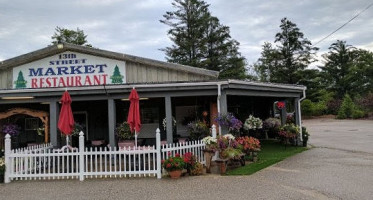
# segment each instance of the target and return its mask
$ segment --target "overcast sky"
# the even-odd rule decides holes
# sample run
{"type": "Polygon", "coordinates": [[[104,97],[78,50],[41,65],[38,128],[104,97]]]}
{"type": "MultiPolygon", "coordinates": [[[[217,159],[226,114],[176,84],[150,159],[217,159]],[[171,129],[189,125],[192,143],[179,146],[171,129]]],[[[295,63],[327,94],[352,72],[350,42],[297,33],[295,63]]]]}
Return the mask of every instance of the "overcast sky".
{"type": "MultiPolygon", "coordinates": [[[[51,37],[54,33],[56,26],[72,29],[80,28],[88,35],[87,39],[89,43],[98,48],[118,52],[160,60],[165,60],[165,54],[158,49],[172,45],[166,33],[169,27],[159,22],[166,11],[172,11],[171,0],[52,0],[0,0],[0,60],[4,60],[48,46],[51,42],[51,37]]],[[[230,27],[232,37],[241,43],[240,50],[250,64],[256,61],[260,55],[261,47],[265,41],[273,42],[275,34],[280,30],[279,26],[281,18],[286,17],[296,24],[308,39],[315,43],[336,29],[366,7],[373,1],[367,0],[238,0],[209,0],[211,14],[219,18],[222,24],[230,27]]],[[[319,54],[327,53],[329,45],[338,39],[346,40],[348,44],[373,51],[373,6],[357,18],[341,30],[318,45],[320,49],[319,54]]]]}

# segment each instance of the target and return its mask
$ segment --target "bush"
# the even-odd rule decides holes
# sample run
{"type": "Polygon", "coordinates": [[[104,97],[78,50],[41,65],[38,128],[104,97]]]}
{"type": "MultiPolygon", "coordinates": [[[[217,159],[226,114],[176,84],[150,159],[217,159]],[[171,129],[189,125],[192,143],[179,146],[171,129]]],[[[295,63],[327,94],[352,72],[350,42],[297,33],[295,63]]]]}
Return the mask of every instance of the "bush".
{"type": "Polygon", "coordinates": [[[347,93],[344,97],[342,104],[338,112],[337,118],[340,119],[353,118],[355,119],[364,117],[365,113],[356,106],[351,98],[347,93]]]}
{"type": "Polygon", "coordinates": [[[313,108],[313,104],[311,100],[307,99],[305,99],[305,100],[301,102],[301,107],[302,115],[307,116],[312,116],[313,108]]]}
{"type": "Polygon", "coordinates": [[[364,111],[360,110],[354,110],[351,117],[354,119],[356,119],[363,118],[365,115],[364,111]]]}

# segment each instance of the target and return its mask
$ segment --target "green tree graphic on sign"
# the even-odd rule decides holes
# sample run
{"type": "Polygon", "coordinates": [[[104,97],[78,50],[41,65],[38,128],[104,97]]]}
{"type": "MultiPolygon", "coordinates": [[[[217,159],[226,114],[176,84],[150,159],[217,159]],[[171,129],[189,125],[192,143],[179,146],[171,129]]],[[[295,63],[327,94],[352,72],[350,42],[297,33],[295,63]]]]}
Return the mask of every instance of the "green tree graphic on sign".
{"type": "Polygon", "coordinates": [[[27,81],[25,81],[22,71],[20,71],[18,75],[18,77],[16,81],[14,82],[16,86],[16,88],[26,88],[26,85],[27,81]]]}
{"type": "Polygon", "coordinates": [[[115,84],[119,84],[123,83],[123,77],[120,73],[118,66],[116,65],[114,69],[113,75],[109,78],[112,79],[112,83],[115,84]]]}

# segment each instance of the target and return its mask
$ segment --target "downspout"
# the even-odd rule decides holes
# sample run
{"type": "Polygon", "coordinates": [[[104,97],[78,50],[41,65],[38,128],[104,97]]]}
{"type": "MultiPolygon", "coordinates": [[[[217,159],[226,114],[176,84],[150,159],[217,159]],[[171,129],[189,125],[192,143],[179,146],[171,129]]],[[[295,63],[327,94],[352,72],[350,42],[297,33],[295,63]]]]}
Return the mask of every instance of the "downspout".
{"type": "MultiPolygon", "coordinates": [[[[220,115],[220,108],[221,110],[220,105],[221,91],[221,83],[217,83],[218,89],[217,104],[218,115],[219,113],[220,115]]],[[[221,134],[221,128],[220,124],[218,128],[219,130],[219,134],[221,134]]]]}
{"type": "Polygon", "coordinates": [[[305,99],[306,97],[306,91],[305,93],[306,87],[304,87],[303,90],[303,95],[301,99],[299,99],[298,104],[298,112],[300,131],[300,141],[303,141],[302,136],[302,126],[301,111],[301,101],[305,99]]]}

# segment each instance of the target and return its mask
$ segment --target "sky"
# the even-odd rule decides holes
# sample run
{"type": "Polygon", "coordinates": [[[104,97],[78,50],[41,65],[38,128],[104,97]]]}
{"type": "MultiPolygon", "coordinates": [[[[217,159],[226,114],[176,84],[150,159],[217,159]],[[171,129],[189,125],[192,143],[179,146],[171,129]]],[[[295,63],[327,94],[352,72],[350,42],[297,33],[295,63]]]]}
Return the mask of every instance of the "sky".
{"type": "MultiPolygon", "coordinates": [[[[176,10],[171,6],[172,0],[61,0],[0,0],[0,61],[14,57],[43,48],[51,44],[51,37],[54,33],[56,26],[71,29],[81,28],[87,36],[88,42],[97,48],[117,52],[165,61],[165,53],[159,50],[172,44],[167,35],[169,27],[159,22],[165,12],[176,10]]],[[[339,27],[369,5],[372,1],[362,0],[231,0],[206,0],[212,15],[218,17],[222,24],[230,27],[232,38],[240,42],[240,51],[247,60],[248,64],[254,63],[260,56],[262,45],[266,42],[274,42],[275,34],[280,31],[280,21],[284,16],[297,25],[306,38],[315,43],[339,27]]],[[[373,51],[373,6],[342,29],[316,46],[320,48],[317,54],[320,59],[322,54],[327,54],[329,45],[338,40],[346,40],[348,44],[368,50],[373,51]]],[[[317,64],[322,63],[321,59],[317,64]]]]}

